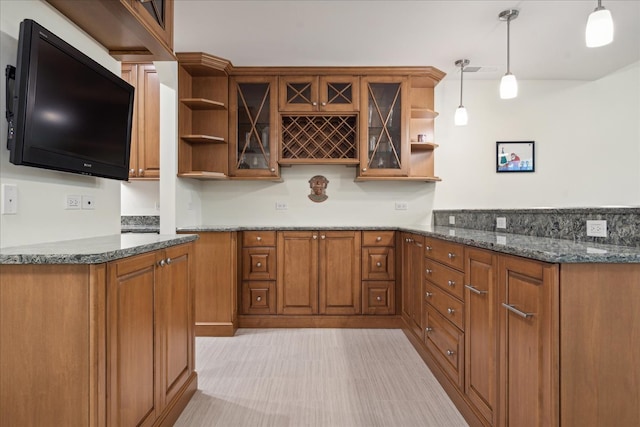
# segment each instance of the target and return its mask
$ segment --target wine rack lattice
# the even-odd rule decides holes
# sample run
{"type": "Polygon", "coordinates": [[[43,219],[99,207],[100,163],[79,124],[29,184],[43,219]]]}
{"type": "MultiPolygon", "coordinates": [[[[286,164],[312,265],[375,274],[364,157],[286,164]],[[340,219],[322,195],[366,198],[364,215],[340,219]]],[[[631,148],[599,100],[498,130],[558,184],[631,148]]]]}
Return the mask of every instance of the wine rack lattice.
{"type": "Polygon", "coordinates": [[[355,115],[334,115],[330,116],[322,115],[296,115],[294,116],[282,116],[282,143],[281,162],[292,161],[316,160],[335,161],[358,161],[357,119],[355,115]]]}

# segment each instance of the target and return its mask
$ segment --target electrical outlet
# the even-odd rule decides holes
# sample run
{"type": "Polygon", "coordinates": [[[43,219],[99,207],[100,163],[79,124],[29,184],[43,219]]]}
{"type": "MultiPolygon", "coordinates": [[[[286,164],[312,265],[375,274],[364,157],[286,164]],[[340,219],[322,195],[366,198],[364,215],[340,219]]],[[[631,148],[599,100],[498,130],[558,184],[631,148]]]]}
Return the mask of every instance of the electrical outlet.
{"type": "Polygon", "coordinates": [[[2,184],[2,214],[17,214],[18,206],[18,192],[16,184],[2,184]]]}
{"type": "Polygon", "coordinates": [[[455,217],[454,215],[450,215],[449,218],[449,225],[455,225],[455,217]]]}
{"type": "Polygon", "coordinates": [[[81,209],[82,201],[82,200],[81,196],[77,195],[67,195],[66,198],[66,205],[65,209],[70,210],[72,210],[81,209]]]}
{"type": "Polygon", "coordinates": [[[587,220],[586,222],[587,236],[596,237],[607,237],[607,224],[606,220],[587,220]]]}
{"type": "Polygon", "coordinates": [[[506,227],[506,217],[499,217],[497,218],[496,219],[496,228],[501,229],[505,229],[506,227]]]}
{"type": "Polygon", "coordinates": [[[287,202],[277,201],[275,207],[276,210],[280,210],[280,211],[284,210],[288,210],[288,204],[287,202]]]}
{"type": "Polygon", "coordinates": [[[502,245],[506,245],[506,236],[502,236],[498,235],[497,237],[496,235],[496,243],[502,245]]]}
{"type": "Polygon", "coordinates": [[[395,203],[395,210],[408,210],[408,203],[406,202],[402,202],[398,201],[396,202],[395,203]]]}
{"type": "Polygon", "coordinates": [[[82,209],[87,210],[91,210],[95,209],[95,203],[94,196],[88,195],[83,195],[82,198],[82,209]]]}

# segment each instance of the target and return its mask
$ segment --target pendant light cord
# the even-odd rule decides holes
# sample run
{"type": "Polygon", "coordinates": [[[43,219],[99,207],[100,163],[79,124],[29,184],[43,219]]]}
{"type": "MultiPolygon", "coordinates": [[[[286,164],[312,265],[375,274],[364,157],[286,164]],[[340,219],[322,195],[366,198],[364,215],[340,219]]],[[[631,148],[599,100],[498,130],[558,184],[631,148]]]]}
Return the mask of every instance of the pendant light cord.
{"type": "Polygon", "coordinates": [[[465,63],[461,64],[461,73],[460,92],[460,107],[464,106],[463,105],[462,103],[463,97],[463,76],[464,68],[464,64],[465,63]]]}

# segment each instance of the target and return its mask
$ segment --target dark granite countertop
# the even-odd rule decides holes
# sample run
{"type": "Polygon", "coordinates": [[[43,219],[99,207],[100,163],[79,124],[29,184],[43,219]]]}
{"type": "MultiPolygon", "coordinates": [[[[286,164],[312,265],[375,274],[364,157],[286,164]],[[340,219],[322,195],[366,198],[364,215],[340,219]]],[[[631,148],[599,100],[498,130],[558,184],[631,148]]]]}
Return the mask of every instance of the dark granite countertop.
{"type": "Polygon", "coordinates": [[[123,234],[103,236],[81,239],[71,240],[3,248],[0,248],[0,264],[98,264],[161,249],[196,240],[199,236],[191,234],[169,235],[127,233],[123,234]]]}
{"type": "Polygon", "coordinates": [[[434,237],[475,247],[489,249],[494,251],[552,263],[640,263],[640,247],[602,244],[544,237],[539,237],[470,229],[427,225],[389,226],[261,226],[202,225],[178,228],[179,232],[235,231],[252,230],[391,230],[413,232],[421,235],[434,237]]]}
{"type": "Polygon", "coordinates": [[[121,225],[121,233],[159,233],[159,226],[147,225],[121,225]]]}

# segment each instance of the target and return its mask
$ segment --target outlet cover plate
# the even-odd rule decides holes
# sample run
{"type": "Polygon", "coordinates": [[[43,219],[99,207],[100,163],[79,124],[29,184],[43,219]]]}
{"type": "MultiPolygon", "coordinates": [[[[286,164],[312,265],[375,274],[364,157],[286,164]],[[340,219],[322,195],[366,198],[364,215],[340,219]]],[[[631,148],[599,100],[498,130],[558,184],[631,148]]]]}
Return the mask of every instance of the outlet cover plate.
{"type": "Polygon", "coordinates": [[[455,225],[455,217],[454,215],[450,215],[449,218],[449,225],[455,225]]]}
{"type": "Polygon", "coordinates": [[[596,237],[607,237],[607,220],[586,220],[586,226],[587,236],[596,237]]]}
{"type": "Polygon", "coordinates": [[[95,203],[94,196],[89,195],[85,195],[83,196],[82,197],[82,209],[87,210],[94,210],[95,208],[95,203]]]}
{"type": "Polygon", "coordinates": [[[81,209],[82,201],[82,197],[78,195],[67,195],[66,198],[65,209],[70,210],[74,210],[81,209]]]}
{"type": "Polygon", "coordinates": [[[402,201],[396,201],[395,204],[395,210],[408,210],[408,202],[402,201]]]}
{"type": "Polygon", "coordinates": [[[505,229],[506,227],[506,217],[499,217],[497,218],[496,219],[496,228],[501,229],[505,229]]]}

